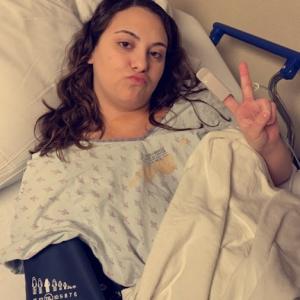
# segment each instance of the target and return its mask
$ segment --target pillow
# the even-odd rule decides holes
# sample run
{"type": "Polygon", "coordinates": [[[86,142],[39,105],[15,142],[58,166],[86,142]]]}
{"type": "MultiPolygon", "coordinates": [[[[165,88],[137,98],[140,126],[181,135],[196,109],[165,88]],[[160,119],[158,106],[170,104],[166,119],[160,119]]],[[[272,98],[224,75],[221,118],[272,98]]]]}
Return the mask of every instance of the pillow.
{"type": "Polygon", "coordinates": [[[78,16],[82,23],[88,20],[89,20],[96,8],[101,1],[102,0],[74,0],[74,5],[78,16]]]}
{"type": "MultiPolygon", "coordinates": [[[[61,73],[61,69],[66,47],[72,36],[80,27],[82,22],[89,18],[98,4],[102,0],[1,0],[0,5],[0,80],[1,84],[0,97],[1,101],[0,120],[0,189],[20,179],[25,169],[27,161],[30,157],[29,150],[33,148],[35,142],[34,133],[34,126],[37,118],[47,110],[40,100],[45,99],[53,108],[59,103],[55,88],[55,84],[61,73]]],[[[221,78],[236,95],[239,88],[225,64],[200,24],[193,18],[187,14],[172,8],[166,0],[156,0],[176,21],[183,37],[183,44],[193,64],[195,71],[202,65],[209,68],[221,78]]]]}
{"type": "Polygon", "coordinates": [[[219,78],[221,78],[223,82],[235,97],[237,100],[241,100],[242,96],[240,87],[233,76],[217,49],[211,41],[204,29],[196,19],[190,15],[178,9],[172,8],[172,16],[176,22],[180,32],[182,40],[182,44],[189,58],[195,73],[202,67],[206,67],[219,78]]]}
{"type": "MultiPolygon", "coordinates": [[[[77,12],[77,14],[81,21],[84,22],[88,20],[90,18],[97,6],[101,1],[102,0],[74,0],[74,5],[77,12]]],[[[158,4],[171,15],[173,14],[171,12],[172,10],[167,0],[156,0],[154,1],[158,4]]]]}
{"type": "Polygon", "coordinates": [[[51,106],[56,106],[58,102],[55,87],[55,83],[59,75],[65,52],[65,48],[74,32],[78,30],[81,24],[73,3],[67,0],[2,0],[0,4],[0,78],[1,86],[0,97],[1,101],[0,120],[0,189],[19,179],[22,175],[27,161],[30,157],[28,150],[34,145],[34,136],[33,129],[37,118],[46,110],[40,99],[44,98],[51,106]]]}

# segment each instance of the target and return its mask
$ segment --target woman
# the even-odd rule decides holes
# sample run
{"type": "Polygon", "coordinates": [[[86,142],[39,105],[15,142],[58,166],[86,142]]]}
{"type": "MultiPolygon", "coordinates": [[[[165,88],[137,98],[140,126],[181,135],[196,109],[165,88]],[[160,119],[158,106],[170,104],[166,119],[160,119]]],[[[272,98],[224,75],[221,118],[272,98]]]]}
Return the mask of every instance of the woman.
{"type": "MultiPolygon", "coordinates": [[[[121,1],[103,0],[93,15],[76,36],[69,52],[69,71],[58,84],[58,92],[62,104],[56,109],[51,109],[37,121],[41,135],[24,175],[17,205],[11,247],[2,251],[0,256],[13,268],[24,265],[27,299],[65,297],[81,299],[119,299],[121,287],[134,285],[140,276],[157,229],[179,182],[185,162],[203,135],[210,130],[222,129],[231,124],[229,115],[222,105],[203,89],[189,65],[180,43],[177,27],[173,20],[153,1],[141,0],[127,0],[121,1]]],[[[249,144],[255,148],[265,159],[274,182],[278,184],[287,179],[291,171],[291,158],[279,135],[275,106],[265,99],[254,101],[246,65],[241,63],[240,70],[244,100],[240,105],[230,96],[224,102],[236,119],[249,144]]]]}

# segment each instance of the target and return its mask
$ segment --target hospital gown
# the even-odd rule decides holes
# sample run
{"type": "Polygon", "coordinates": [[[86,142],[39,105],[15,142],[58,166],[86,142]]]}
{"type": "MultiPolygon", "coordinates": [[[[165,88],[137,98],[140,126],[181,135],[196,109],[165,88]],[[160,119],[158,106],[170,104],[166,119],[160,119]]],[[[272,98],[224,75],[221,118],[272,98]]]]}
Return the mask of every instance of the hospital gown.
{"type": "Polygon", "coordinates": [[[141,275],[157,230],[179,183],[185,163],[203,135],[209,131],[221,129],[230,126],[231,122],[223,119],[208,103],[230,119],[228,111],[206,91],[201,93],[201,97],[206,103],[198,102],[193,105],[183,100],[176,103],[164,118],[163,123],[178,128],[196,128],[184,131],[173,131],[157,127],[148,132],[146,136],[140,139],[105,141],[91,141],[93,148],[85,150],[72,146],[63,151],[67,162],[60,161],[54,153],[40,158],[38,153],[33,155],[27,166],[16,202],[16,210],[10,246],[0,250],[0,263],[4,262],[16,272],[22,272],[22,260],[30,258],[48,245],[78,237],[88,244],[101,263],[105,274],[116,282],[124,286],[133,286],[141,275]],[[195,110],[201,120],[196,116],[195,110]]]}

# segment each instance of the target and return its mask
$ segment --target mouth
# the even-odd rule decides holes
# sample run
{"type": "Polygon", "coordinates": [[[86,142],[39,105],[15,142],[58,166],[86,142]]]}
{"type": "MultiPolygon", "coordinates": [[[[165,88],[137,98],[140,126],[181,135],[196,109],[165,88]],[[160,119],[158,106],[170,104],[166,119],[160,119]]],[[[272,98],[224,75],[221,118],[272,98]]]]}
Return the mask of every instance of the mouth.
{"type": "Polygon", "coordinates": [[[129,76],[128,79],[134,83],[138,85],[145,85],[147,82],[147,78],[146,80],[145,76],[141,76],[133,75],[134,76],[129,76]]]}

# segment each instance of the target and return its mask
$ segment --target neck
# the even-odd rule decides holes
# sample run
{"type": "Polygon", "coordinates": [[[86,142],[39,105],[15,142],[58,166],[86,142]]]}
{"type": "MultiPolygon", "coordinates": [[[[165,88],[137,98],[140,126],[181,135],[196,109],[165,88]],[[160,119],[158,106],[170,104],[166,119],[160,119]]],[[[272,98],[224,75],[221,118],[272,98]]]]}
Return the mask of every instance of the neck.
{"type": "MultiPolygon", "coordinates": [[[[94,139],[99,139],[103,140],[122,139],[128,139],[141,138],[146,136],[153,126],[149,121],[149,115],[148,111],[142,112],[127,112],[121,113],[117,115],[111,116],[109,118],[105,118],[105,131],[102,137],[100,133],[96,132],[89,134],[89,138],[94,139]]],[[[155,115],[155,119],[158,121],[162,120],[168,111],[168,109],[163,109],[155,115]]]]}
{"type": "MultiPolygon", "coordinates": [[[[115,110],[111,108],[108,110],[101,107],[101,111],[104,118],[105,131],[101,139],[103,140],[110,139],[118,139],[135,138],[139,138],[145,136],[147,132],[151,129],[151,125],[149,121],[149,116],[148,107],[145,107],[131,111],[125,111],[115,110]]],[[[93,139],[99,139],[101,135],[99,132],[95,132],[88,135],[93,139]]]]}
{"type": "Polygon", "coordinates": [[[103,117],[104,115],[104,120],[106,125],[110,125],[121,122],[126,122],[124,123],[130,122],[134,122],[143,119],[148,118],[149,113],[148,112],[148,107],[143,107],[138,109],[130,111],[126,111],[126,110],[122,111],[110,109],[109,111],[102,108],[101,109],[103,117]]]}
{"type": "Polygon", "coordinates": [[[123,112],[116,115],[105,117],[105,131],[106,129],[105,135],[117,138],[117,137],[126,138],[126,137],[131,138],[139,137],[144,135],[150,128],[150,124],[148,119],[149,115],[148,111],[143,110],[145,111],[123,112]]]}
{"type": "MultiPolygon", "coordinates": [[[[104,108],[102,104],[101,110],[104,120],[105,127],[105,131],[102,137],[100,132],[89,133],[89,137],[93,139],[99,139],[101,136],[101,140],[117,139],[138,138],[144,137],[149,131],[153,126],[149,121],[149,116],[148,105],[131,111],[126,110],[122,110],[116,109],[112,107],[105,107],[104,108]]],[[[155,118],[157,121],[161,121],[169,109],[163,109],[155,114],[155,118]]]]}

